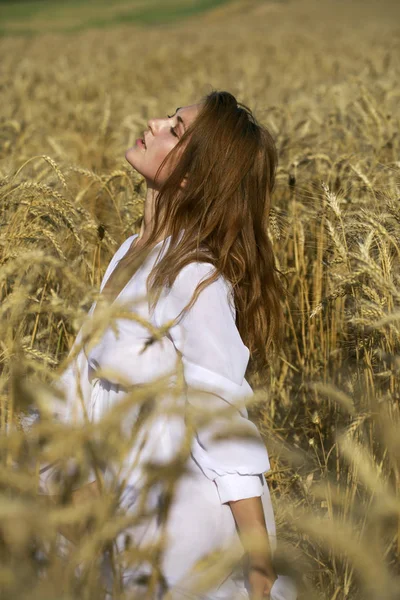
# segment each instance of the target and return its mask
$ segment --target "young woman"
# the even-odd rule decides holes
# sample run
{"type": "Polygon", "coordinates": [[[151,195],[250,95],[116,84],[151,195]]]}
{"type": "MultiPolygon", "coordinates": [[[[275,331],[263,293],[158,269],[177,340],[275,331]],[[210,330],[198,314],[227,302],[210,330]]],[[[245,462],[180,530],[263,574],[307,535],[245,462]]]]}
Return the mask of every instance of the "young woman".
{"type": "MultiPolygon", "coordinates": [[[[276,573],[271,560],[276,547],[276,529],[270,495],[264,473],[270,469],[267,450],[255,425],[248,418],[245,401],[254,393],[245,378],[246,370],[265,369],[271,344],[279,340],[282,317],[281,299],[285,291],[277,277],[272,247],[267,234],[271,192],[273,188],[277,158],[274,143],[268,131],[257,123],[250,110],[226,92],[212,92],[198,104],[177,108],[173,115],[149,120],[147,130],[126,153],[126,159],[147,181],[147,193],[141,231],[129,237],[118,249],[106,271],[100,290],[108,303],[122,302],[158,328],[168,323],[174,323],[161,339],[154,338],[142,353],[150,332],[137,320],[120,318],[118,336],[110,326],[96,343],[79,354],[68,385],[70,413],[79,410],[76,399],[77,372],[89,418],[97,420],[123,400],[127,388],[120,382],[138,387],[172,371],[180,355],[187,392],[184,398],[185,410],[215,412],[214,420],[198,420],[189,458],[170,505],[166,527],[167,541],[160,563],[164,584],[153,597],[163,597],[168,590],[173,598],[252,599],[295,600],[297,596],[293,581],[276,573]],[[193,569],[205,555],[229,546],[239,539],[245,560],[234,569],[230,566],[204,595],[193,595],[193,569]],[[244,435],[215,437],[223,428],[222,411],[230,407],[229,425],[239,427],[244,435]],[[248,536],[256,537],[259,543],[257,551],[248,545],[248,536]]],[[[166,431],[158,424],[151,430],[146,457],[166,462],[174,457],[184,436],[183,420],[169,418],[166,431]]],[[[140,467],[129,471],[125,508],[133,511],[141,474],[140,467]]],[[[144,568],[124,573],[125,587],[139,585],[140,575],[152,574],[144,568]]],[[[149,528],[128,530],[135,543],[144,543],[150,537],[149,528]]],[[[89,494],[97,487],[94,481],[76,491],[76,498],[89,494]]],[[[134,446],[130,458],[133,462],[139,447],[134,446]]],[[[162,496],[155,495],[156,508],[162,496]]]]}

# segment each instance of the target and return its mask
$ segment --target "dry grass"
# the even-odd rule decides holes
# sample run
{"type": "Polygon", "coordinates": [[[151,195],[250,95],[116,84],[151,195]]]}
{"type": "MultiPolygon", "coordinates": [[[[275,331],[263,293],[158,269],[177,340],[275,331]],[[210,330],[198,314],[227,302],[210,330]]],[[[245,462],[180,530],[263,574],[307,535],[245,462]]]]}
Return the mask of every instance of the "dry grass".
{"type": "MultiPolygon", "coordinates": [[[[8,598],[55,598],[63,583],[64,598],[99,598],[96,555],[126,522],[108,493],[88,508],[93,534],[68,551],[68,562],[55,551],[59,523],[86,520],[88,513],[70,506],[70,487],[94,465],[101,465],[111,452],[120,459],[126,447],[118,437],[120,411],[96,427],[76,429],[45,418],[33,434],[25,435],[17,418],[21,410],[37,402],[45,411],[50,383],[61,366],[99,286],[106,265],[119,244],[136,229],[143,202],[143,183],[124,161],[124,152],[146,125],[146,119],[195,101],[212,87],[230,90],[251,107],[277,138],[280,162],[270,231],[281,269],[287,274],[292,295],[286,305],[286,344],[273,366],[268,390],[258,390],[254,411],[271,456],[272,469],[268,474],[282,546],[282,570],[291,566],[304,584],[301,598],[394,600],[399,597],[399,379],[400,258],[399,127],[400,33],[397,3],[291,2],[243,3],[182,25],[142,30],[125,27],[66,36],[46,35],[31,40],[10,38],[0,40],[2,102],[0,128],[1,271],[1,345],[0,586],[8,598]],[[79,469],[62,478],[63,501],[49,510],[37,500],[36,461],[69,455],[73,447],[79,469]]],[[[179,471],[148,472],[169,482],[179,471]]]]}

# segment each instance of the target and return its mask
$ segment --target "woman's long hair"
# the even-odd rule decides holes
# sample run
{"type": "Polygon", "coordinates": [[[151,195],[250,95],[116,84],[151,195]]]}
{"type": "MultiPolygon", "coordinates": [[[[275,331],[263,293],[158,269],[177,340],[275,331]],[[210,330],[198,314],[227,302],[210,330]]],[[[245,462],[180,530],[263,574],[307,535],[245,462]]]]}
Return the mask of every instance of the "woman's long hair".
{"type": "Polygon", "coordinates": [[[208,262],[216,266],[216,272],[197,287],[187,310],[192,306],[201,290],[221,275],[232,285],[236,310],[236,324],[243,341],[250,351],[249,372],[263,374],[269,361],[271,343],[276,349],[282,342],[283,309],[281,303],[286,291],[278,277],[272,245],[267,233],[269,219],[271,194],[274,187],[277,162],[277,153],[273,139],[267,129],[258,123],[249,108],[238,102],[231,93],[214,91],[202,100],[202,107],[196,118],[167,157],[166,161],[172,161],[172,171],[160,189],[155,201],[154,212],[154,228],[140,250],[131,248],[120,262],[105,286],[113,288],[111,293],[114,298],[139,266],[158,240],[170,236],[169,248],[152,270],[147,281],[149,294],[153,296],[153,305],[164,286],[170,287],[181,269],[192,261],[208,262]]]}

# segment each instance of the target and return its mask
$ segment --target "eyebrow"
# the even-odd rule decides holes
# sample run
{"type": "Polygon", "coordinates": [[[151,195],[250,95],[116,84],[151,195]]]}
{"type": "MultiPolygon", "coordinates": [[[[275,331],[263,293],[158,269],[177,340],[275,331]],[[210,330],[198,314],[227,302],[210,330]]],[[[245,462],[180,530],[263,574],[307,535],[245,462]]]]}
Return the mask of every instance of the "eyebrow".
{"type": "MultiPolygon", "coordinates": [[[[177,116],[178,123],[179,122],[183,125],[185,132],[186,130],[186,126],[181,116],[177,116]]],[[[175,112],[175,114],[179,111],[181,107],[178,107],[175,112]]]]}

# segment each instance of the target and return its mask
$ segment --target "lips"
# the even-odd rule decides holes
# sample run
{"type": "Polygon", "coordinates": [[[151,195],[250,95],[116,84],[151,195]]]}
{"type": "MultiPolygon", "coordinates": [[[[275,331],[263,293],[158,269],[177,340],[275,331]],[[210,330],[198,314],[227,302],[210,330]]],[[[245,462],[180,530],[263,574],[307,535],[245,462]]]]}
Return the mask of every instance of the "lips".
{"type": "Polygon", "coordinates": [[[143,141],[145,149],[146,148],[147,148],[145,136],[145,133],[143,133],[142,141],[143,141]]]}

